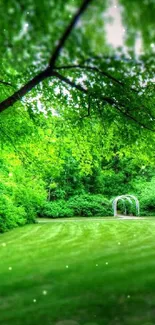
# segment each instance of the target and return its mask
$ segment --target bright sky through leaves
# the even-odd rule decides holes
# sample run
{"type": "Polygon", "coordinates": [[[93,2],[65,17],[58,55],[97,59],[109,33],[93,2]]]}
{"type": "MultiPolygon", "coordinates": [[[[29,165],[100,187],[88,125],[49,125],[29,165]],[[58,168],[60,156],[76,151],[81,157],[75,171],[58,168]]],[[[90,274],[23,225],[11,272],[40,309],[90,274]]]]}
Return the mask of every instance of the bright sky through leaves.
{"type": "MultiPolygon", "coordinates": [[[[105,31],[106,29],[106,37],[107,43],[116,49],[119,47],[123,48],[123,51],[127,54],[128,50],[125,44],[125,40],[127,31],[122,21],[122,17],[121,13],[123,9],[120,5],[117,0],[112,0],[111,4],[108,8],[103,14],[103,18],[105,19],[106,17],[105,31]]],[[[137,56],[141,54],[142,54],[142,40],[140,32],[139,34],[138,32],[137,37],[135,44],[135,53],[137,56]]]]}

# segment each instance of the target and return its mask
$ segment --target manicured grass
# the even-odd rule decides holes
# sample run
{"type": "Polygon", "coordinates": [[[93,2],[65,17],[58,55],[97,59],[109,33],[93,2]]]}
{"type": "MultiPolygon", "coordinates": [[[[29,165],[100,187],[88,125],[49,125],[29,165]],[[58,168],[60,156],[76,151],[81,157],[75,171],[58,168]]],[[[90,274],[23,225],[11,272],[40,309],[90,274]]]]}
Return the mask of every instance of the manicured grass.
{"type": "Polygon", "coordinates": [[[89,221],[91,219],[82,221],[59,222],[31,225],[0,235],[0,325],[57,325],[60,321],[60,325],[140,325],[155,324],[155,220],[99,220],[89,221]]]}

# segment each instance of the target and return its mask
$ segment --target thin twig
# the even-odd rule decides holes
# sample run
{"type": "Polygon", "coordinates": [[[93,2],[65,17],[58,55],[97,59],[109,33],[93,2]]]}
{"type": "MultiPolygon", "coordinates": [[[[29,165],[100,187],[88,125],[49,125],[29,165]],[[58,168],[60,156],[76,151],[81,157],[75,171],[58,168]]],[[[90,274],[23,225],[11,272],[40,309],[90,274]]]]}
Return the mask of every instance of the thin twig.
{"type": "Polygon", "coordinates": [[[80,65],[73,65],[61,66],[57,66],[53,69],[57,70],[70,69],[80,69],[91,70],[96,72],[112,80],[122,86],[124,86],[124,83],[123,83],[119,80],[112,76],[107,72],[105,72],[101,70],[94,66],[82,65],[78,64],[80,65]]]}
{"type": "Polygon", "coordinates": [[[140,126],[145,128],[146,129],[150,131],[155,132],[155,130],[150,128],[144,124],[139,121],[131,115],[124,111],[119,107],[121,107],[126,109],[126,107],[123,103],[119,103],[114,100],[113,98],[102,96],[99,99],[94,92],[90,92],[85,88],[79,85],[78,85],[72,81],[71,81],[67,78],[58,73],[59,72],[54,71],[53,74],[53,76],[57,77],[60,80],[66,83],[71,86],[71,87],[76,89],[84,93],[85,94],[89,94],[89,96],[95,99],[100,100],[109,104],[121,113],[121,114],[135,122],[140,126]]]}
{"type": "Polygon", "coordinates": [[[1,80],[0,79],[0,83],[4,85],[9,86],[13,88],[14,88],[16,87],[11,84],[11,83],[1,80]]]}

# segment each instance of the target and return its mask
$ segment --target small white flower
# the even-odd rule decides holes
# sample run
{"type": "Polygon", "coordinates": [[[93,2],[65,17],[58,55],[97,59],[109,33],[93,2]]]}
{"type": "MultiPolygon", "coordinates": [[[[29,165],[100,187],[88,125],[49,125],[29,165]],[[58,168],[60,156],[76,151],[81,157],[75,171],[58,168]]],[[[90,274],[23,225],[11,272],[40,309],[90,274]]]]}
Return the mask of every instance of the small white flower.
{"type": "Polygon", "coordinates": [[[42,294],[45,295],[47,295],[47,291],[45,290],[43,290],[42,294]]]}
{"type": "Polygon", "coordinates": [[[36,299],[33,299],[33,302],[36,303],[36,299]]]}
{"type": "Polygon", "coordinates": [[[121,245],[120,241],[119,243],[118,241],[118,245],[121,245]]]}
{"type": "Polygon", "coordinates": [[[104,263],[107,265],[108,265],[108,262],[104,263]]]}
{"type": "Polygon", "coordinates": [[[96,264],[96,267],[98,267],[98,264],[96,264]]]}
{"type": "Polygon", "coordinates": [[[11,265],[8,269],[10,272],[12,269],[11,265]]]}
{"type": "Polygon", "coordinates": [[[5,247],[6,245],[6,243],[2,243],[2,246],[5,247]]]}
{"type": "Polygon", "coordinates": [[[67,266],[66,264],[66,268],[69,268],[68,264],[67,266]]]}
{"type": "Polygon", "coordinates": [[[130,296],[130,295],[128,295],[127,297],[129,300],[130,296]]]}

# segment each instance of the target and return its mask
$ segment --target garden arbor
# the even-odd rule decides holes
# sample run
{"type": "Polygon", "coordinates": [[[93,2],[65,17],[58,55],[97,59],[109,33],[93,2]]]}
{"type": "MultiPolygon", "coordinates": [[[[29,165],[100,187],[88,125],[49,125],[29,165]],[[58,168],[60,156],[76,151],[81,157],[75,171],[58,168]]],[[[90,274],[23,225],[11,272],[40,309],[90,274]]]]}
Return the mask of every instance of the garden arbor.
{"type": "Polygon", "coordinates": [[[122,196],[117,196],[113,201],[113,206],[114,214],[115,218],[118,214],[117,213],[117,205],[119,200],[121,200],[123,202],[124,206],[124,212],[126,216],[127,213],[126,206],[125,202],[128,201],[131,205],[135,203],[136,209],[136,215],[139,216],[139,202],[137,198],[135,196],[131,195],[120,195],[122,196]]]}

